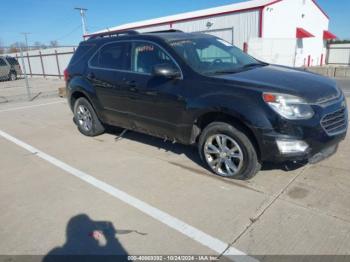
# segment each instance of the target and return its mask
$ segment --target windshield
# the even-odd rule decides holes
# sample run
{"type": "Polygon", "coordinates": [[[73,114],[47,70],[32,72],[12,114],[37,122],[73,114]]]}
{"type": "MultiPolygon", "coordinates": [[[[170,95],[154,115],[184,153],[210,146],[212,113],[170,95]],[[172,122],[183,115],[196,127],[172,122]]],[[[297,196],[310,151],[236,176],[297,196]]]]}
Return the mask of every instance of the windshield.
{"type": "Polygon", "coordinates": [[[267,64],[262,63],[250,56],[246,54],[238,48],[223,40],[215,37],[202,37],[198,38],[181,40],[176,40],[169,43],[176,51],[193,69],[199,73],[207,75],[218,74],[235,73],[254,66],[262,66],[267,64]]]}

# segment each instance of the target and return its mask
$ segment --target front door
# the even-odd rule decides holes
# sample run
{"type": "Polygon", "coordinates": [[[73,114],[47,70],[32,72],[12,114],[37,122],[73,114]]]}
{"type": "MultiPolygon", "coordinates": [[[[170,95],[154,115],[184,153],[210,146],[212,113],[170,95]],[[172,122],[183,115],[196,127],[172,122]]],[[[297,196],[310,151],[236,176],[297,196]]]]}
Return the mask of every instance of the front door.
{"type": "Polygon", "coordinates": [[[186,101],[183,95],[185,91],[184,79],[169,79],[161,77],[156,77],[152,75],[152,70],[155,65],[168,63],[177,68],[178,66],[166,51],[156,44],[151,42],[143,41],[134,41],[132,48],[132,72],[125,74],[125,81],[129,86],[127,105],[130,116],[135,125],[136,129],[143,132],[152,134],[160,137],[172,139],[177,138],[181,133],[182,125],[181,120],[186,107],[186,101]]]}

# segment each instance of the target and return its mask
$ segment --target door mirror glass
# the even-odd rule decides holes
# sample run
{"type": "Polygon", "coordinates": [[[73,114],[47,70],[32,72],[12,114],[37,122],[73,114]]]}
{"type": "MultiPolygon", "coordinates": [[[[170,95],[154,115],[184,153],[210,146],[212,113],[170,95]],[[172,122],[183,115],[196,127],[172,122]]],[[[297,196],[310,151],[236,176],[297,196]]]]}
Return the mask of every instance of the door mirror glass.
{"type": "Polygon", "coordinates": [[[180,78],[181,76],[179,69],[170,64],[158,64],[153,67],[152,75],[158,77],[163,77],[171,79],[180,78]]]}

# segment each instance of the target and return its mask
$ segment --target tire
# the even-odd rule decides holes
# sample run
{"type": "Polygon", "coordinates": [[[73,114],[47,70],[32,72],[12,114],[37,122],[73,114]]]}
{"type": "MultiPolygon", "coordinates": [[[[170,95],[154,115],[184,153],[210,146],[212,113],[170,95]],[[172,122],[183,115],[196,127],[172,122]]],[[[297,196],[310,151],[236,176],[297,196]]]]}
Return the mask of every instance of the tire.
{"type": "Polygon", "coordinates": [[[77,99],[74,105],[74,122],[77,126],[79,131],[86,136],[92,137],[100,135],[104,133],[105,129],[103,125],[98,118],[95,112],[95,111],[90,103],[86,98],[82,97],[78,99],[77,99]]]}
{"type": "Polygon", "coordinates": [[[17,74],[15,72],[11,71],[9,74],[8,80],[9,79],[11,81],[13,81],[17,80],[17,74]]]}
{"type": "Polygon", "coordinates": [[[217,175],[232,179],[247,180],[255,176],[260,171],[261,165],[258,159],[257,152],[252,142],[242,130],[237,128],[230,124],[223,122],[213,122],[206,127],[202,132],[199,139],[198,148],[201,159],[209,170],[210,170],[217,175]]]}

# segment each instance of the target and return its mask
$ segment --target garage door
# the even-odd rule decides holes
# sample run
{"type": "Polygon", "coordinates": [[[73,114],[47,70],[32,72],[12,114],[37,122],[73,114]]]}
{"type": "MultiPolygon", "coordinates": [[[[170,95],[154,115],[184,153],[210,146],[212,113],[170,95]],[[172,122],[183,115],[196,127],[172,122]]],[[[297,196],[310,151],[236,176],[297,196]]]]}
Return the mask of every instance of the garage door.
{"type": "Polygon", "coordinates": [[[211,30],[199,31],[198,32],[202,33],[206,33],[211,35],[216,36],[232,44],[233,44],[234,40],[233,28],[225,28],[223,29],[215,29],[211,30]]]}

